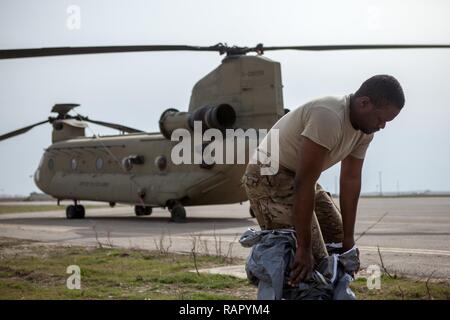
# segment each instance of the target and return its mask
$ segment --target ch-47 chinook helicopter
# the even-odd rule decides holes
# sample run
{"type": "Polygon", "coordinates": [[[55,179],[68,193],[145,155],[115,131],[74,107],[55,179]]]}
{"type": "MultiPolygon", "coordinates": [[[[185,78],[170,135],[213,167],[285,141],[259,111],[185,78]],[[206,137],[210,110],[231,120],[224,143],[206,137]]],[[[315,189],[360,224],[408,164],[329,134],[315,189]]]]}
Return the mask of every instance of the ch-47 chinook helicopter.
{"type": "Polygon", "coordinates": [[[66,208],[67,219],[84,218],[86,209],[78,201],[85,200],[106,202],[113,206],[117,203],[134,204],[136,216],[150,215],[153,207],[168,207],[173,221],[184,221],[186,217],[184,206],[237,203],[248,200],[240,181],[247,164],[225,164],[205,165],[205,163],[176,165],[171,161],[171,150],[178,143],[171,140],[171,134],[177,127],[193,131],[193,121],[201,121],[204,128],[227,129],[268,129],[287,112],[283,105],[282,83],[280,63],[262,56],[265,50],[307,50],[312,51],[378,49],[450,48],[450,45],[354,45],[265,47],[261,43],[255,47],[231,47],[221,44],[209,47],[166,45],[93,47],[66,47],[0,50],[0,59],[11,59],[67,55],[148,51],[214,51],[226,55],[219,66],[197,82],[192,91],[188,112],[181,112],[175,109],[169,109],[163,112],[159,121],[160,133],[150,133],[118,124],[90,119],[77,113],[70,115],[78,104],[56,104],[52,110],[57,116],[0,136],[0,141],[26,132],[36,126],[46,123],[53,125],[52,144],[46,148],[34,177],[36,185],[45,193],[60,201],[66,199],[73,200],[74,204],[66,208]],[[87,137],[84,132],[89,122],[120,130],[125,134],[97,137],[87,137]]]}

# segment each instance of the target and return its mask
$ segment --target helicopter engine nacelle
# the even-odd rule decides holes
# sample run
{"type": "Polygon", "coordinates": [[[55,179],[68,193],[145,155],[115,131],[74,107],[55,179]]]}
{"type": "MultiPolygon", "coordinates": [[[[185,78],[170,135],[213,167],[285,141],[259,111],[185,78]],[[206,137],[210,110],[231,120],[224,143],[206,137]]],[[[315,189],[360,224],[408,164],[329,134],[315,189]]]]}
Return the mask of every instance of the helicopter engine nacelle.
{"type": "Polygon", "coordinates": [[[170,140],[172,132],[177,129],[181,128],[190,130],[194,130],[194,121],[202,121],[202,128],[206,130],[212,128],[223,130],[228,128],[232,128],[236,120],[236,113],[233,107],[228,104],[221,104],[216,106],[204,106],[192,112],[180,112],[176,109],[168,109],[162,113],[159,122],[160,130],[164,137],[170,140]]]}

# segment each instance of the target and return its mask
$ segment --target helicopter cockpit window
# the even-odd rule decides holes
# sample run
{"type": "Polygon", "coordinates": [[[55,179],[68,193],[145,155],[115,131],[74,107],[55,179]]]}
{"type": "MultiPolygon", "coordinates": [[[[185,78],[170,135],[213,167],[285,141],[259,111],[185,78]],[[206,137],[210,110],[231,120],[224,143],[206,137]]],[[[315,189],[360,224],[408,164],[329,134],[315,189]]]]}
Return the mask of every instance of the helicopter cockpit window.
{"type": "Polygon", "coordinates": [[[77,168],[77,160],[73,158],[71,161],[71,166],[72,170],[76,170],[77,168]]]}
{"type": "Polygon", "coordinates": [[[100,157],[96,159],[96,168],[97,170],[101,170],[103,168],[103,164],[104,164],[103,158],[100,158],[100,157]]]}
{"type": "Polygon", "coordinates": [[[51,158],[48,160],[48,169],[52,171],[54,168],[54,160],[55,159],[51,158]]]}

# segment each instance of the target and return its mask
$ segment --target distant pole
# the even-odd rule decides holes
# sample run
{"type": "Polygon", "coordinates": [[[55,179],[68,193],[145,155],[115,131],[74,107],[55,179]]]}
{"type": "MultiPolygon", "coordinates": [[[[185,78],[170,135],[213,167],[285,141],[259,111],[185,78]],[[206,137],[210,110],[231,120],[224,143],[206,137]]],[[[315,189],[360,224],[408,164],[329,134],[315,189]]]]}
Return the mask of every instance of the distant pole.
{"type": "Polygon", "coordinates": [[[399,184],[399,180],[397,180],[397,196],[401,195],[400,194],[399,184]]]}
{"type": "Polygon", "coordinates": [[[380,187],[379,191],[380,191],[379,195],[382,196],[383,192],[382,194],[382,171],[379,171],[379,189],[380,187]]]}

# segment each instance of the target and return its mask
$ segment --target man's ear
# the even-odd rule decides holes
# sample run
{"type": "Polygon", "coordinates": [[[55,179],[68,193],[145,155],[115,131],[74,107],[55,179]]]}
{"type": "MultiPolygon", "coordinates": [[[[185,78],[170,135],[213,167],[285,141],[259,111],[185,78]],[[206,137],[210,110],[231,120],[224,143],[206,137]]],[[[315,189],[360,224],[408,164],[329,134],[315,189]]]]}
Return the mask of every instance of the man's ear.
{"type": "Polygon", "coordinates": [[[372,110],[374,106],[370,98],[366,96],[363,96],[358,98],[359,100],[360,109],[367,112],[372,110]]]}

